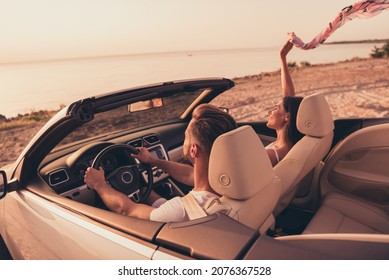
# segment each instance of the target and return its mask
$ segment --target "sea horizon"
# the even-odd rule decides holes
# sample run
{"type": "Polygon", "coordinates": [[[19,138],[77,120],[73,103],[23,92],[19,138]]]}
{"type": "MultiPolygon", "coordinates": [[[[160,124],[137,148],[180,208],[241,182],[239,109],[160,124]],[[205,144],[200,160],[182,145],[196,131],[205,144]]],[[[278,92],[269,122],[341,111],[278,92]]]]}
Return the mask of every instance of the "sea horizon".
{"type": "MultiPolygon", "coordinates": [[[[113,55],[98,57],[72,58],[0,64],[0,88],[3,97],[0,106],[0,114],[8,118],[38,110],[58,110],[60,106],[68,104],[79,99],[127,88],[168,81],[212,77],[223,77],[232,79],[267,72],[277,71],[280,67],[279,62],[279,47],[264,47],[260,48],[249,48],[210,50],[201,50],[170,52],[118,55],[113,55]]],[[[352,44],[326,44],[314,50],[304,51],[298,49],[292,50],[288,57],[289,62],[316,64],[337,62],[356,58],[368,58],[374,46],[381,47],[382,43],[361,42],[352,44]]]]}
{"type": "MultiPolygon", "coordinates": [[[[97,59],[106,59],[118,57],[125,57],[148,56],[160,55],[179,54],[185,54],[190,55],[217,52],[215,53],[228,52],[259,51],[269,49],[279,48],[279,46],[264,46],[260,47],[247,47],[218,49],[208,49],[186,50],[175,50],[155,52],[126,53],[118,54],[97,55],[91,56],[75,56],[52,58],[44,59],[26,60],[6,62],[0,62],[0,66],[5,65],[21,64],[40,63],[46,63],[62,61],[80,60],[97,59]]],[[[322,45],[335,45],[366,44],[383,44],[389,41],[389,39],[366,39],[368,40],[345,41],[336,41],[326,42],[322,45]]]]}

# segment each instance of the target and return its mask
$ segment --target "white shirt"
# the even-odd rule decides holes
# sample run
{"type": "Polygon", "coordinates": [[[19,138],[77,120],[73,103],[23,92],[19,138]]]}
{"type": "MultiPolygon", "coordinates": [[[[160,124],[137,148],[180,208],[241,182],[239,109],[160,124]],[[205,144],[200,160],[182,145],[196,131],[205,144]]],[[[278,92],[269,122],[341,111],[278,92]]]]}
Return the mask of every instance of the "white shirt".
{"type": "MultiPolygon", "coordinates": [[[[155,207],[159,207],[153,210],[150,215],[150,220],[154,221],[165,222],[179,222],[188,221],[189,218],[186,212],[183,204],[180,197],[175,197],[169,200],[161,198],[154,202],[152,206],[155,207]]],[[[194,197],[202,208],[206,202],[212,197],[219,197],[215,194],[207,191],[191,191],[190,194],[194,197]]]]}

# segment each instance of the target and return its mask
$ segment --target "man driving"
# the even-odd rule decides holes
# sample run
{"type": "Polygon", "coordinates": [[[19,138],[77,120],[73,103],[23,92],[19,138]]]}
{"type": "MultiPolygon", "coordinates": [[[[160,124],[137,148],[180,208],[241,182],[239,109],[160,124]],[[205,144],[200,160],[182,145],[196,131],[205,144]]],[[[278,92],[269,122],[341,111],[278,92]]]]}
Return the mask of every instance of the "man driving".
{"type": "MultiPolygon", "coordinates": [[[[185,138],[183,148],[183,155],[193,166],[183,166],[183,164],[166,161],[158,163],[158,166],[163,169],[177,179],[177,175],[174,171],[175,167],[179,166],[177,170],[181,170],[180,172],[186,168],[193,172],[188,172],[194,178],[187,178],[188,182],[193,182],[193,190],[189,193],[202,208],[210,198],[219,197],[211,187],[208,180],[208,170],[209,158],[212,146],[217,137],[237,127],[235,120],[228,114],[211,105],[207,105],[202,107],[201,111],[192,118],[185,132],[185,138]]],[[[99,194],[106,206],[111,210],[118,213],[139,218],[163,222],[179,222],[189,220],[188,214],[183,203],[182,198],[176,197],[169,200],[162,199],[157,199],[151,206],[144,204],[136,203],[131,200],[124,194],[112,188],[106,181],[104,174],[104,170],[100,167],[99,169],[90,168],[86,171],[84,179],[85,183],[99,194]]],[[[145,148],[141,148],[139,154],[132,156],[142,161],[153,165],[157,159],[153,158],[145,148]]]]}

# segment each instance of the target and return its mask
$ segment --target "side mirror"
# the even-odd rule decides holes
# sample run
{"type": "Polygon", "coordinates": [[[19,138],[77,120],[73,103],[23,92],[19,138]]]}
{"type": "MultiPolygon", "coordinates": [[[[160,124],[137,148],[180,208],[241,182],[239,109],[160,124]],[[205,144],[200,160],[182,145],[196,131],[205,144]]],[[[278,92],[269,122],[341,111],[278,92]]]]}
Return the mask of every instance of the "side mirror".
{"type": "Polygon", "coordinates": [[[7,182],[6,173],[2,170],[0,170],[0,199],[1,199],[6,195],[7,191],[7,182]]]}

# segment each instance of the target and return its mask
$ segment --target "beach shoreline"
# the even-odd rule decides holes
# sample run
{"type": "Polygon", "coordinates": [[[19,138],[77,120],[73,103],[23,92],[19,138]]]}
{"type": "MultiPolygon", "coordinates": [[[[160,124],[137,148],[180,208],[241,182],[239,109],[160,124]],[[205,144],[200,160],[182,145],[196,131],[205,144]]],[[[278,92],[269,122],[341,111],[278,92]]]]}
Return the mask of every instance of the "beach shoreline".
{"type": "MultiPolygon", "coordinates": [[[[291,74],[294,82],[297,95],[306,96],[315,93],[321,93],[325,95],[330,105],[334,119],[339,118],[351,118],[362,117],[366,118],[383,117],[389,117],[389,58],[374,59],[368,58],[366,59],[356,59],[334,63],[316,64],[309,66],[291,68],[291,74]]],[[[239,122],[267,120],[267,109],[275,105],[281,97],[280,70],[271,72],[265,72],[254,75],[234,78],[235,87],[217,98],[213,103],[220,106],[229,107],[232,115],[239,122]]],[[[46,122],[48,118],[43,118],[13,126],[12,123],[16,118],[7,119],[3,117],[0,121],[0,125],[8,124],[8,128],[0,128],[0,167],[15,161],[25,147],[32,138],[46,122]]]]}

